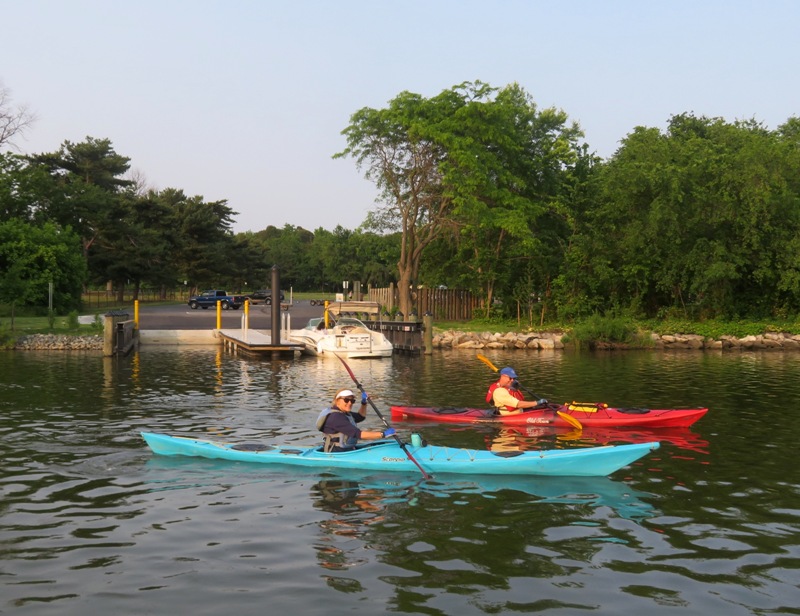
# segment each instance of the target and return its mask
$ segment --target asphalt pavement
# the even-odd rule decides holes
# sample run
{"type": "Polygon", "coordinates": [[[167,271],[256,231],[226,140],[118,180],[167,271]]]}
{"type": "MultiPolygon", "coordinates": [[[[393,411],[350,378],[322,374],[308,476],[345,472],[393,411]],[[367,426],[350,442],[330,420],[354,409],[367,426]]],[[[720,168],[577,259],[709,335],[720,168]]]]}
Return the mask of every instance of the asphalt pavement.
{"type": "MultiPolygon", "coordinates": [[[[171,305],[153,305],[139,304],[139,330],[199,330],[216,328],[216,308],[191,310],[186,303],[171,305]]],[[[296,300],[289,307],[288,312],[291,318],[291,329],[299,329],[305,326],[310,318],[321,317],[324,310],[322,306],[312,306],[308,300],[296,300]]],[[[272,305],[260,304],[249,308],[249,329],[271,329],[272,317],[272,305]]],[[[244,308],[237,310],[221,310],[222,329],[232,329],[241,327],[244,308]]],[[[282,314],[287,311],[280,310],[282,314]]],[[[134,316],[131,312],[130,319],[134,316]]]]}

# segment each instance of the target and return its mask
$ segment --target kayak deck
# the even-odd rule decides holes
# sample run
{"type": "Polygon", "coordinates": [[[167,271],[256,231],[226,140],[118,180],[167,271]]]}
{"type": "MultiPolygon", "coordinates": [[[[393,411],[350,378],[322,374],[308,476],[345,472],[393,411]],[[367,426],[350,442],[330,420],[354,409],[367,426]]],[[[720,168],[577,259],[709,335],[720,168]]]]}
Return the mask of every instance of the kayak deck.
{"type": "Polygon", "coordinates": [[[230,444],[188,437],[142,432],[142,436],[154,453],[162,455],[179,455],[244,462],[266,463],[321,468],[349,468],[353,469],[410,472],[419,472],[409,454],[429,473],[441,473],[503,475],[582,476],[606,476],[632,463],[659,447],[658,441],[626,445],[550,450],[499,452],[443,447],[424,444],[418,447],[407,445],[405,452],[395,440],[371,441],[353,450],[337,452],[324,452],[318,447],[288,447],[256,443],[230,444]]]}

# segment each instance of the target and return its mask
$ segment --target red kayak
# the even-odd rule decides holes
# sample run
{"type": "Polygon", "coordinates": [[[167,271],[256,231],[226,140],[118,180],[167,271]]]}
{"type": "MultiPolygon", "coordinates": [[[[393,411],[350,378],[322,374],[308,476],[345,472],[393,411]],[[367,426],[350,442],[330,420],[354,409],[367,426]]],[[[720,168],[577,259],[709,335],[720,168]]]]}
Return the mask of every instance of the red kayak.
{"type": "Polygon", "coordinates": [[[453,407],[425,407],[391,406],[391,416],[393,420],[427,420],[452,423],[468,423],[512,425],[548,425],[554,427],[572,427],[568,421],[559,416],[559,413],[570,415],[585,427],[645,427],[650,428],[687,427],[693,424],[707,413],[708,408],[685,409],[613,408],[603,403],[572,403],[562,405],[550,403],[530,409],[514,415],[499,415],[492,409],[453,407]]]}

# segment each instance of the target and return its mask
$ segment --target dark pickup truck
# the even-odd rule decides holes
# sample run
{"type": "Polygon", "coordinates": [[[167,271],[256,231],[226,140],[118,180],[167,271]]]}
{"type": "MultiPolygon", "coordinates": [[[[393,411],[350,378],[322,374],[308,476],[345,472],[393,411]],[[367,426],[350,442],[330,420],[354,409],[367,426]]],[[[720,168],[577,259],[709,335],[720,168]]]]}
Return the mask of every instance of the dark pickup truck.
{"type": "Polygon", "coordinates": [[[232,309],[236,310],[240,308],[248,298],[243,295],[232,295],[223,290],[206,290],[198,295],[193,296],[189,298],[188,304],[191,309],[216,307],[217,302],[221,302],[221,308],[224,310],[232,309]]]}
{"type": "MultiPolygon", "coordinates": [[[[251,304],[255,305],[263,302],[267,304],[267,305],[271,305],[272,301],[272,294],[270,290],[258,290],[254,292],[249,296],[251,304]]],[[[283,291],[280,291],[279,294],[280,301],[283,302],[285,298],[285,295],[283,291]]]]}

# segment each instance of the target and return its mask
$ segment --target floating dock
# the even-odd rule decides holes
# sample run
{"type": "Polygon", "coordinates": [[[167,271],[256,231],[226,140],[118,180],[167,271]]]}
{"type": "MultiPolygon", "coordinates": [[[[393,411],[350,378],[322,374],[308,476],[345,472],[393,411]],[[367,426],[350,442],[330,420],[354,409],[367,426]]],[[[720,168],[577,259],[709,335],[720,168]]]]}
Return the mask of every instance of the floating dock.
{"type": "Polygon", "coordinates": [[[303,344],[283,339],[273,344],[271,334],[263,331],[250,329],[217,329],[217,335],[222,341],[224,348],[234,353],[242,353],[255,356],[263,356],[267,354],[274,356],[293,355],[303,350],[303,344]]]}

